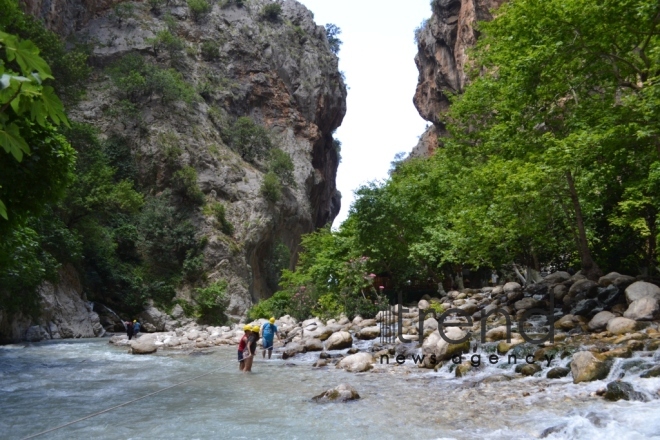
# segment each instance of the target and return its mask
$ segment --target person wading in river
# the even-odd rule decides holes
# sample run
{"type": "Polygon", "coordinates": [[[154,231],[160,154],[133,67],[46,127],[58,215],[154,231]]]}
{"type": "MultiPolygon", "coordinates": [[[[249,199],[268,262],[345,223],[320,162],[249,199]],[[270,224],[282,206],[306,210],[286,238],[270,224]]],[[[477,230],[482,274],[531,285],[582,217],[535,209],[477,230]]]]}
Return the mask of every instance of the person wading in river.
{"type": "Polygon", "coordinates": [[[246,359],[244,372],[251,372],[253,362],[255,353],[256,353],[257,343],[259,339],[259,326],[252,326],[247,342],[248,344],[249,357],[246,359]]]}
{"type": "Polygon", "coordinates": [[[268,350],[268,359],[270,359],[272,354],[274,338],[275,334],[280,339],[277,333],[277,326],[273,323],[275,323],[275,318],[271,317],[269,321],[262,326],[261,331],[263,349],[262,353],[262,357],[265,358],[266,352],[268,350]]]}
{"type": "Polygon", "coordinates": [[[125,323],[127,335],[129,340],[131,340],[134,334],[134,329],[133,322],[127,321],[125,323]]]}
{"type": "Polygon", "coordinates": [[[239,370],[244,372],[246,363],[245,356],[246,358],[245,352],[247,348],[248,343],[248,339],[251,332],[251,326],[245,325],[243,328],[244,332],[245,332],[239,343],[238,348],[238,352],[239,370]]]}

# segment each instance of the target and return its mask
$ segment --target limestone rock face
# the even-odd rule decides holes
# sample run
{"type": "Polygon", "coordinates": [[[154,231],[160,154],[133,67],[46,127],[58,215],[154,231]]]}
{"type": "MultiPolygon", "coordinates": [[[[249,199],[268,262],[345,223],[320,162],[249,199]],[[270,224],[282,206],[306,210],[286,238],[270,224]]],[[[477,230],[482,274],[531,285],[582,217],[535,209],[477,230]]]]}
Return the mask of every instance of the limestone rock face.
{"type": "Polygon", "coordinates": [[[415,60],[419,73],[417,88],[413,100],[420,115],[432,124],[422,136],[418,145],[413,150],[410,156],[426,156],[432,154],[436,147],[438,138],[445,134],[445,128],[439,118],[439,114],[446,111],[449,106],[448,94],[461,93],[466,83],[466,65],[470,62],[465,51],[476,44],[477,34],[473,26],[479,21],[488,21],[492,19],[491,9],[498,7],[507,0],[433,0],[431,3],[433,14],[416,33],[418,51],[415,60]]]}
{"type": "MultiPolygon", "coordinates": [[[[177,165],[193,167],[197,174],[197,184],[209,202],[221,202],[225,207],[227,220],[235,227],[231,237],[219,231],[214,216],[198,212],[189,216],[199,236],[207,239],[204,255],[204,268],[210,283],[221,279],[227,282],[227,316],[238,323],[252,303],[271,295],[275,288],[270,276],[269,256],[280,243],[291,251],[290,265],[296,261],[301,235],[331,223],[340,209],[341,194],[336,190],[336,175],[340,153],[331,133],[341,124],[346,111],[346,88],[338,67],[338,58],[330,49],[324,27],[315,24],[312,12],[295,0],[279,0],[282,10],[278,21],[264,20],[259,11],[270,1],[254,0],[241,6],[231,2],[213,3],[212,11],[195,21],[185,2],[165,2],[156,13],[147,2],[122,2],[118,0],[26,0],[25,9],[62,35],[93,46],[90,60],[95,69],[83,100],[68,110],[71,121],[89,123],[97,128],[102,139],[119,136],[126,140],[140,176],[151,176],[156,193],[169,189],[172,171],[168,171],[168,159],[164,153],[168,141],[178,152],[177,165]],[[191,105],[180,102],[166,104],[160,96],[145,96],[136,107],[136,114],[128,117],[120,111],[124,98],[109,77],[106,69],[127,54],[140,54],[149,65],[177,69],[186,84],[197,92],[191,105]],[[283,186],[281,198],[275,202],[266,199],[260,191],[267,171],[266,158],[257,163],[248,163],[231,147],[227,133],[239,117],[248,117],[266,130],[273,145],[289,155],[294,165],[293,182],[283,186]],[[168,29],[183,45],[176,57],[168,50],[155,48],[154,37],[168,29]],[[112,8],[120,2],[130,6],[131,16],[118,20],[112,8]],[[203,43],[217,46],[216,55],[206,56],[203,43]]],[[[174,327],[147,310],[154,331],[174,327]]],[[[177,292],[178,299],[191,300],[191,291],[184,286],[177,292]]]]}
{"type": "Polygon", "coordinates": [[[99,316],[93,310],[92,304],[86,300],[76,273],[72,267],[68,266],[59,271],[59,281],[56,285],[48,282],[41,285],[38,292],[40,296],[41,308],[39,316],[35,319],[21,315],[8,316],[0,311],[0,341],[11,342],[23,340],[37,341],[47,339],[76,338],[87,338],[101,336],[106,332],[100,324],[99,316]]]}

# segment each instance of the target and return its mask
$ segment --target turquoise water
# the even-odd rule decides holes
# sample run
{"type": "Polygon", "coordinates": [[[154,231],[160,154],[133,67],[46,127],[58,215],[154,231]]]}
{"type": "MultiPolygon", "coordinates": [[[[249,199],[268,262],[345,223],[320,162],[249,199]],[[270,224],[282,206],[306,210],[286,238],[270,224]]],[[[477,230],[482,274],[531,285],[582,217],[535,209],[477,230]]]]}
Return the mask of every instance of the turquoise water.
{"type": "MultiPolygon", "coordinates": [[[[611,403],[589,395],[606,382],[573,385],[570,379],[550,381],[538,378],[513,379],[487,383],[481,380],[511,373],[505,368],[487,367],[478,374],[457,380],[447,371],[421,372],[409,364],[403,366],[383,365],[368,373],[352,374],[334,368],[312,369],[311,364],[319,355],[308,354],[297,360],[256,360],[251,375],[238,372],[235,349],[223,348],[204,354],[159,353],[153,356],[135,356],[100,339],[0,347],[0,438],[22,438],[134,399],[206,373],[210,375],[40,437],[50,439],[79,438],[110,439],[307,439],[499,438],[537,438],[546,428],[557,427],[548,438],[660,438],[660,401],[611,403]],[[359,401],[340,404],[315,404],[310,398],[343,382],[353,385],[363,398],[359,401]]],[[[660,388],[660,379],[635,379],[635,386],[645,389],[650,395],[660,388]]]]}

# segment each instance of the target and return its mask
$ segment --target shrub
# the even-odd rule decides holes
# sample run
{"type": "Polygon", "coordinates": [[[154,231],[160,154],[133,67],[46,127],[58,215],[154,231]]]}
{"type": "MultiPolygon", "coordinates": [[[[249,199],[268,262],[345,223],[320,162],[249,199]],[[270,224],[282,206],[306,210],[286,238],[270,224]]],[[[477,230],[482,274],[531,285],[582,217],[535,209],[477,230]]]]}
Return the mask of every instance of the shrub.
{"type": "Polygon", "coordinates": [[[222,324],[227,320],[224,314],[226,308],[227,300],[226,296],[227,282],[222,279],[206,287],[196,289],[196,295],[194,299],[197,304],[201,321],[207,324],[213,324],[217,325],[222,324]]]}
{"type": "Polygon", "coordinates": [[[282,6],[276,3],[272,3],[264,6],[261,11],[261,15],[264,19],[272,21],[277,21],[282,13],[282,6]]]}
{"type": "Polygon", "coordinates": [[[334,318],[338,318],[344,310],[341,303],[339,298],[334,293],[330,293],[320,296],[316,304],[313,309],[313,314],[319,317],[324,320],[326,320],[334,318]]]}
{"type": "Polygon", "coordinates": [[[218,59],[220,54],[219,51],[219,46],[216,42],[210,41],[206,41],[201,44],[201,54],[203,59],[210,61],[218,59]]]}
{"type": "Polygon", "coordinates": [[[187,253],[186,259],[184,261],[182,267],[182,272],[185,279],[191,282],[195,282],[201,278],[204,273],[204,256],[196,249],[190,249],[187,253]]]}
{"type": "Polygon", "coordinates": [[[265,152],[272,148],[272,143],[265,128],[257,124],[250,117],[239,117],[229,131],[228,135],[230,144],[233,149],[240,154],[243,159],[249,162],[252,162],[264,156],[265,152]]]}
{"type": "Polygon", "coordinates": [[[148,4],[150,5],[150,10],[153,12],[157,13],[161,10],[160,9],[165,2],[165,0],[148,0],[148,4]]]}
{"type": "Polygon", "coordinates": [[[334,24],[328,23],[325,27],[326,31],[326,35],[331,51],[336,55],[338,55],[340,48],[343,43],[338,37],[342,32],[340,28],[334,24]]]}
{"type": "Polygon", "coordinates": [[[294,169],[294,165],[289,154],[278,148],[270,150],[268,169],[275,174],[279,178],[281,183],[291,186],[295,186],[296,184],[293,173],[294,169]]]}
{"type": "Polygon", "coordinates": [[[118,3],[113,9],[112,17],[117,24],[120,25],[126,20],[133,17],[135,9],[133,3],[118,3]]]}
{"type": "Polygon", "coordinates": [[[253,305],[247,313],[248,319],[254,320],[262,318],[268,319],[271,317],[280,317],[287,314],[291,314],[291,310],[292,306],[291,301],[291,295],[284,291],[277,292],[271,297],[267,299],[259,301],[258,303],[253,305]]]}
{"type": "Polygon", "coordinates": [[[216,227],[221,230],[225,234],[230,236],[234,233],[234,228],[232,224],[227,220],[225,207],[222,203],[216,202],[212,202],[209,208],[211,214],[215,217],[216,223],[216,227]]]}
{"type": "Polygon", "coordinates": [[[204,202],[204,195],[197,185],[197,172],[192,166],[186,166],[175,173],[172,179],[172,186],[173,194],[180,196],[183,199],[184,203],[196,206],[201,206],[204,202]]]}
{"type": "Polygon", "coordinates": [[[158,32],[154,38],[148,40],[149,43],[153,45],[154,51],[157,55],[160,50],[164,50],[168,51],[171,57],[174,58],[178,56],[185,46],[183,40],[176,36],[168,29],[165,29],[158,32]]]}
{"type": "Polygon", "coordinates": [[[194,20],[197,21],[210,12],[212,8],[211,4],[204,0],[186,0],[194,20]]]}
{"type": "Polygon", "coordinates": [[[276,174],[271,171],[266,174],[263,181],[261,188],[261,193],[265,199],[273,203],[277,202],[281,199],[282,193],[281,184],[279,179],[276,174]]]}

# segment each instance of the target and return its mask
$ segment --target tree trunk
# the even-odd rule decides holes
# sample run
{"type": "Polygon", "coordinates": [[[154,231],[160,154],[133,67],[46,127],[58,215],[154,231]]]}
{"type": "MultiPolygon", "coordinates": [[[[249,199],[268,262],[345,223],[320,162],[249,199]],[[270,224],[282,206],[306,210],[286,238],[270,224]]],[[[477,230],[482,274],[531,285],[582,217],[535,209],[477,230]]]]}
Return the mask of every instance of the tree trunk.
{"type": "Polygon", "coordinates": [[[581,207],[571,172],[567,170],[566,177],[573,206],[575,213],[575,219],[577,224],[578,234],[577,244],[581,262],[581,268],[583,273],[588,279],[596,281],[602,275],[602,271],[592,257],[590,253],[581,207]]]}

